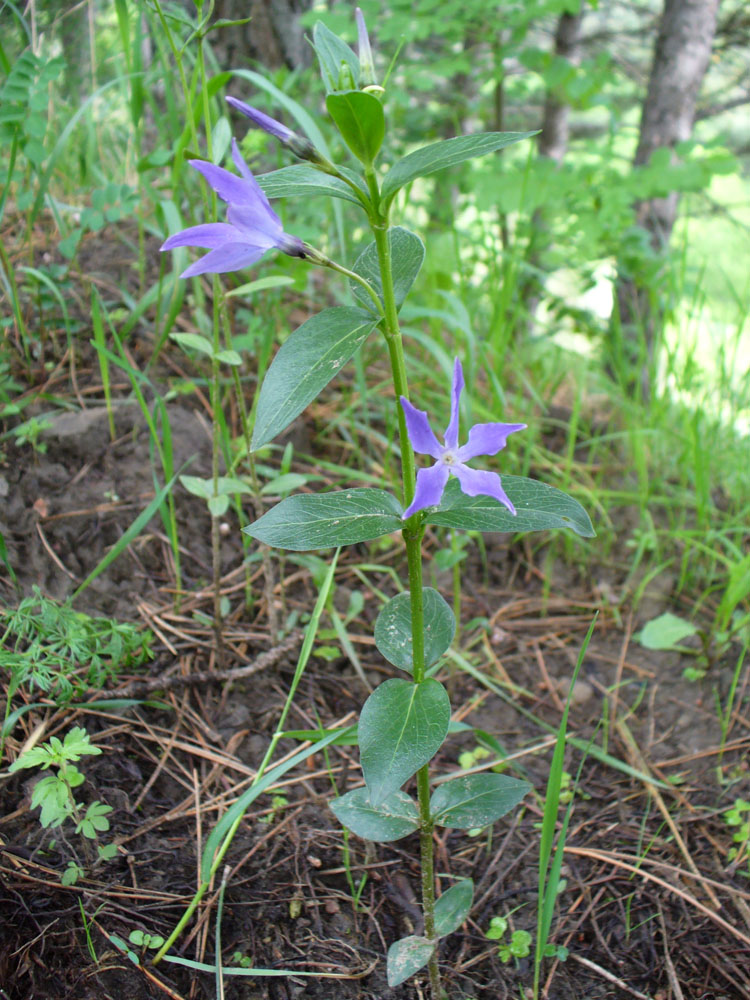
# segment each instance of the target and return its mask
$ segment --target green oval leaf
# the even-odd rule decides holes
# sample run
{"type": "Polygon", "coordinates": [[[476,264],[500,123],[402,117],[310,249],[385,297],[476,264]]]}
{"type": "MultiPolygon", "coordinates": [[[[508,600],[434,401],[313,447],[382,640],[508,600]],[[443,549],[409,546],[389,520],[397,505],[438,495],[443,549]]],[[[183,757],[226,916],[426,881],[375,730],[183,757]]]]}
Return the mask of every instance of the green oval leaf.
{"type": "Polygon", "coordinates": [[[296,473],[286,473],[278,476],[263,485],[260,491],[260,496],[275,495],[280,495],[285,493],[289,493],[293,490],[298,489],[307,484],[309,476],[296,473]]]}
{"type": "Polygon", "coordinates": [[[229,297],[248,296],[262,290],[277,288],[293,284],[293,278],[283,275],[267,275],[237,287],[225,293],[225,297],[229,297]]]}
{"type": "Polygon", "coordinates": [[[320,195],[339,198],[359,204],[359,201],[349,185],[338,178],[327,175],[306,164],[295,164],[258,176],[256,180],[269,198],[292,197],[309,197],[320,195]]]}
{"type": "Polygon", "coordinates": [[[697,633],[697,627],[672,613],[665,613],[646,624],[636,638],[646,649],[661,650],[674,649],[679,642],[697,633]]]}
{"type": "Polygon", "coordinates": [[[438,786],[431,797],[430,808],[435,824],[455,828],[473,828],[486,826],[507,813],[519,803],[532,787],[528,782],[500,774],[476,774],[452,780],[438,786]]]}
{"type": "Polygon", "coordinates": [[[258,520],[243,529],[246,533],[271,546],[298,551],[325,548],[371,540],[401,529],[401,508],[395,497],[383,490],[366,488],[311,495],[297,495],[286,498],[267,512],[258,520]]]}
{"type": "Polygon", "coordinates": [[[437,752],[446,735],[450,719],[450,702],[446,691],[440,683],[430,678],[418,684],[395,678],[384,682],[370,695],[362,709],[358,729],[361,763],[371,802],[375,806],[380,805],[437,752]]]}
{"type": "Polygon", "coordinates": [[[213,517],[222,517],[226,512],[229,506],[229,497],[226,495],[217,495],[215,496],[211,496],[207,501],[208,510],[213,517]]]}
{"type": "Polygon", "coordinates": [[[530,137],[538,133],[532,131],[522,133],[506,132],[491,132],[460,136],[434,143],[408,154],[395,164],[385,176],[381,189],[381,196],[384,201],[391,200],[398,190],[415,179],[475,157],[482,156],[530,137]]]}
{"type": "Polygon", "coordinates": [[[387,980],[390,987],[398,986],[426,965],[431,958],[434,948],[434,943],[423,937],[412,935],[401,939],[390,946],[387,955],[387,980]]]}
{"type": "Polygon", "coordinates": [[[213,481],[209,478],[198,477],[186,475],[180,475],[179,480],[184,487],[192,494],[200,497],[206,500],[213,495],[213,481]]]}
{"type": "Polygon", "coordinates": [[[225,114],[214,124],[212,132],[212,162],[215,164],[221,164],[226,153],[230,145],[232,136],[230,122],[225,114]]]}
{"type": "Polygon", "coordinates": [[[506,475],[502,477],[503,487],[516,508],[515,517],[504,506],[489,496],[470,497],[462,492],[457,480],[452,477],[446,487],[440,506],[426,510],[425,520],[432,524],[467,530],[510,533],[550,529],[567,528],[584,537],[594,537],[595,533],[589,516],[578,501],[552,486],[528,478],[506,475]]]}
{"type": "Polygon", "coordinates": [[[216,360],[223,363],[238,367],[242,365],[242,359],[240,355],[236,350],[230,349],[227,349],[218,351],[215,355],[216,360]]]}
{"type": "MultiPolygon", "coordinates": [[[[403,227],[390,227],[388,233],[396,309],[400,309],[420,271],[425,255],[425,247],[420,237],[403,227]]],[[[354,272],[365,278],[374,287],[382,302],[382,285],[377,247],[374,241],[360,254],[353,267],[354,272]]],[[[349,283],[355,297],[368,311],[373,309],[372,300],[363,287],[354,281],[349,283]]]]}
{"type": "MultiPolygon", "coordinates": [[[[377,648],[390,663],[410,673],[413,669],[411,615],[411,601],[409,591],[396,596],[383,607],[376,621],[374,635],[377,648]]],[[[429,667],[438,660],[449,647],[455,634],[455,617],[450,607],[440,594],[432,588],[423,588],[425,666],[429,667]]]]}
{"type": "Polygon", "coordinates": [[[209,356],[213,356],[213,345],[209,339],[201,335],[193,333],[171,333],[169,338],[178,342],[182,347],[191,349],[209,356]]]}
{"type": "Polygon", "coordinates": [[[419,825],[419,815],[416,807],[410,796],[401,790],[394,792],[377,806],[372,805],[367,787],[363,787],[350,792],[331,802],[330,807],[339,821],[359,837],[378,842],[389,842],[397,840],[415,831],[419,825]]]}
{"type": "Polygon", "coordinates": [[[474,889],[473,881],[468,878],[458,882],[441,895],[436,902],[434,914],[436,937],[443,937],[453,932],[466,920],[472,905],[474,889]]]}
{"type": "Polygon", "coordinates": [[[322,311],[305,322],[293,332],[278,351],[264,379],[259,396],[251,444],[252,449],[256,450],[282,432],[294,420],[351,358],[370,333],[376,321],[372,314],[353,307],[333,307],[322,311]]]}
{"type": "Polygon", "coordinates": [[[214,485],[213,478],[209,478],[181,475],[179,479],[182,485],[192,494],[207,500],[211,497],[229,495],[236,493],[252,494],[253,490],[248,484],[236,478],[220,476],[214,485]]]}
{"type": "Polygon", "coordinates": [[[360,161],[367,166],[371,166],[382,144],[385,134],[385,118],[383,109],[379,100],[371,94],[355,90],[342,93],[329,94],[325,100],[328,111],[349,148],[360,161]]]}

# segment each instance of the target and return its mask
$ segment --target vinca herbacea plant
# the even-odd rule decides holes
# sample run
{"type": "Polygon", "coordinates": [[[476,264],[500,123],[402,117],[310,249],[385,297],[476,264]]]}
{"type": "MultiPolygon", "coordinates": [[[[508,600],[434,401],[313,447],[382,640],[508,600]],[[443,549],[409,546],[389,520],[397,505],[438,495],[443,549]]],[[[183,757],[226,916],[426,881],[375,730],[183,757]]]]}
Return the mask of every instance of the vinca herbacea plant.
{"type": "MultiPolygon", "coordinates": [[[[169,237],[162,250],[188,245],[210,250],[184,271],[184,277],[243,269],[274,249],[345,275],[355,304],[327,307],[292,332],[274,358],[260,388],[251,443],[254,452],[281,434],[353,357],[371,335],[377,336],[390,365],[401,462],[398,491],[370,486],[288,496],[243,530],[258,541],[280,549],[304,551],[352,545],[397,532],[403,536],[409,587],[381,609],[373,630],[378,651],[399,673],[374,689],[362,709],[356,733],[365,784],[335,799],[330,807],[343,825],[363,838],[384,843],[419,833],[424,932],[391,942],[387,958],[387,980],[394,987],[427,966],[432,1000],[442,997],[438,942],[465,922],[472,906],[473,882],[465,878],[437,895],[432,836],[436,827],[467,829],[488,826],[520,804],[531,785],[505,774],[475,773],[435,781],[429,765],[447,737],[451,716],[450,698],[438,675],[440,659],[453,641],[456,621],[449,605],[436,590],[424,586],[422,540],[428,525],[468,531],[515,533],[565,527],[583,536],[594,535],[589,518],[577,501],[541,482],[468,465],[484,455],[486,466],[524,423],[479,423],[470,428],[465,444],[459,445],[459,406],[464,383],[461,361],[456,357],[451,387],[446,385],[444,410],[451,414],[442,444],[432,429],[444,415],[429,416],[412,402],[398,314],[422,266],[426,247],[416,234],[394,223],[400,192],[427,175],[474,157],[489,155],[534,133],[482,133],[465,135],[427,145],[387,166],[381,152],[386,132],[385,89],[377,83],[366,28],[358,11],[359,55],[319,22],[312,37],[327,93],[326,109],[354,158],[354,167],[330,163],[307,139],[234,97],[231,105],[303,161],[254,179],[233,141],[232,158],[237,173],[203,160],[190,161],[227,205],[226,222],[204,222],[169,237]],[[268,199],[314,196],[342,199],[356,206],[374,238],[350,267],[337,262],[285,232],[268,199]],[[433,460],[417,472],[415,452],[433,460]]],[[[244,796],[209,839],[202,875],[207,887],[251,798],[244,796]]],[[[337,734],[333,733],[317,745],[328,745],[337,734]]],[[[175,934],[155,958],[160,960],[175,934]]]]}

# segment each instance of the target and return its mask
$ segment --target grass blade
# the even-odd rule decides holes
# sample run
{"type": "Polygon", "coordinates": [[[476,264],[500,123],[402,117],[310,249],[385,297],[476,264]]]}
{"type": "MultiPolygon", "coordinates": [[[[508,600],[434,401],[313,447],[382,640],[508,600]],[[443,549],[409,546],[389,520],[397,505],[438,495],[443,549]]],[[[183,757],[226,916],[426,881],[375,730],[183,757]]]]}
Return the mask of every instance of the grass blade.
{"type": "Polygon", "coordinates": [[[550,863],[557,819],[564,764],[564,758],[567,741],[567,724],[573,689],[598,618],[598,611],[592,621],[582,644],[571,680],[563,712],[559,726],[547,784],[540,845],[537,911],[537,931],[535,947],[533,997],[538,998],[541,964],[548,936],[557,895],[564,846],[572,803],[568,809],[558,838],[556,854],[550,871],[550,863]]]}
{"type": "Polygon", "coordinates": [[[169,494],[178,476],[174,475],[163,487],[92,571],[73,593],[72,597],[74,601],[124,550],[141,532],[156,513],[169,494]]]}

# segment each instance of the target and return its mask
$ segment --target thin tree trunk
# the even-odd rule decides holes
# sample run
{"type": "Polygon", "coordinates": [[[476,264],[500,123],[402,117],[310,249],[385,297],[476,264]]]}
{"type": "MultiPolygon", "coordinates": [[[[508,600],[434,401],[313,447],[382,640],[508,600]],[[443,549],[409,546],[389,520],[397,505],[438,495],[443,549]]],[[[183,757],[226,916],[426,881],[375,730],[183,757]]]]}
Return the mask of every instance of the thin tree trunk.
{"type": "MultiPolygon", "coordinates": [[[[642,110],[639,141],[633,166],[646,165],[655,151],[664,148],[674,149],[677,144],[690,138],[694,124],[697,97],[710,60],[720,0],[664,0],[664,7],[654,51],[650,79],[642,110]]],[[[649,376],[654,356],[655,341],[660,333],[663,315],[663,281],[658,276],[647,282],[621,264],[617,290],[616,314],[613,318],[611,339],[621,361],[632,364],[641,349],[641,381],[645,396],[649,391],[649,376]]],[[[664,256],[662,277],[667,264],[666,253],[677,212],[679,196],[676,191],[667,196],[639,202],[635,207],[638,224],[648,233],[651,249],[664,256]]]]}
{"type": "MultiPolygon", "coordinates": [[[[550,241],[549,230],[543,209],[539,208],[533,213],[528,244],[526,250],[526,271],[519,282],[520,288],[519,300],[523,305],[528,327],[532,328],[544,285],[544,277],[541,273],[542,258],[550,241]]],[[[566,101],[559,98],[554,90],[548,88],[545,99],[542,127],[538,140],[538,155],[554,160],[559,166],[568,149],[570,106],[566,101]]],[[[583,18],[583,4],[576,14],[564,12],[559,17],[554,38],[554,54],[556,58],[563,58],[577,66],[581,61],[581,26],[583,18]]]]}
{"type": "MultiPolygon", "coordinates": [[[[543,123],[538,145],[540,156],[551,158],[559,164],[563,159],[567,150],[569,135],[569,118],[570,108],[568,103],[559,100],[554,90],[548,90],[545,99],[543,123]]],[[[563,58],[575,65],[580,64],[581,52],[581,26],[583,15],[582,8],[577,14],[563,13],[559,16],[555,37],[554,56],[563,58]]]]}

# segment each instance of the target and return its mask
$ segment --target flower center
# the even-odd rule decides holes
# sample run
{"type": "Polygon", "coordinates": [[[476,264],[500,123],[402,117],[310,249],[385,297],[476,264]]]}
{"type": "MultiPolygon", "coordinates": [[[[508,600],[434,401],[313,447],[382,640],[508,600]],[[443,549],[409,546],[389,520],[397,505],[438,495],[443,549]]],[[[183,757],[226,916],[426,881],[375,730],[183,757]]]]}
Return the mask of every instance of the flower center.
{"type": "Polygon", "coordinates": [[[449,449],[445,449],[441,456],[441,460],[442,464],[450,466],[456,464],[456,458],[453,452],[449,449]]]}

